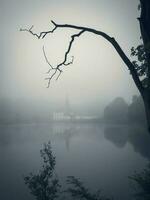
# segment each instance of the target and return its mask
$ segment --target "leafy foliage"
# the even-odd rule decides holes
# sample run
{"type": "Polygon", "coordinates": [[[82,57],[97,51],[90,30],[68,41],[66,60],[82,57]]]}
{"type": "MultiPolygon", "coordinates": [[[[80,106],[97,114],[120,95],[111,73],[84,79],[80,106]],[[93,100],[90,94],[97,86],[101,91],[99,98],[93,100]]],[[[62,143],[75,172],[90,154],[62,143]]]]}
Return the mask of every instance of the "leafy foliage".
{"type": "Polygon", "coordinates": [[[143,100],[141,96],[134,95],[132,98],[132,102],[129,106],[128,113],[128,118],[130,122],[137,123],[146,123],[146,119],[144,105],[143,100]]]}
{"type": "Polygon", "coordinates": [[[136,189],[134,196],[135,194],[136,199],[147,200],[149,200],[150,198],[150,165],[149,163],[148,167],[141,172],[139,173],[135,172],[134,175],[133,175],[130,177],[129,178],[134,182],[136,186],[135,191],[136,189]]]}
{"type": "Polygon", "coordinates": [[[92,200],[109,200],[111,199],[107,198],[106,197],[101,195],[101,191],[99,190],[95,193],[91,193],[88,188],[84,187],[82,182],[78,179],[73,176],[68,176],[67,181],[67,182],[70,186],[67,191],[74,199],[92,200]]]}
{"type": "Polygon", "coordinates": [[[42,156],[43,162],[42,169],[36,174],[30,173],[28,176],[24,177],[25,184],[27,185],[30,190],[31,194],[38,200],[49,200],[60,199],[62,196],[64,194],[69,196],[69,198],[61,198],[64,199],[70,199],[70,197],[77,199],[90,200],[111,200],[107,198],[103,196],[102,196],[100,190],[95,193],[91,193],[89,189],[85,188],[81,181],[73,176],[71,176],[67,177],[67,181],[66,181],[70,186],[67,190],[63,191],[60,191],[61,186],[58,179],[55,174],[54,176],[56,162],[52,152],[51,143],[49,142],[46,144],[44,144],[44,148],[40,150],[41,158],[42,156]]]}
{"type": "Polygon", "coordinates": [[[121,123],[126,123],[128,119],[127,120],[128,114],[128,105],[122,97],[119,97],[115,98],[109,105],[108,104],[104,110],[104,119],[106,122],[121,123]]]}
{"type": "Polygon", "coordinates": [[[148,83],[148,65],[147,61],[146,56],[145,48],[143,44],[141,44],[136,47],[137,48],[132,47],[131,50],[131,56],[136,58],[135,59],[133,62],[132,62],[137,72],[139,77],[141,77],[141,80],[144,87],[147,87],[148,83]]]}
{"type": "Polygon", "coordinates": [[[43,160],[43,162],[42,169],[36,174],[30,173],[28,176],[24,177],[25,184],[27,185],[30,190],[31,194],[35,196],[37,200],[53,200],[56,198],[57,198],[59,192],[60,186],[58,178],[54,175],[54,171],[56,162],[55,161],[55,157],[53,156],[50,142],[46,143],[48,144],[44,144],[44,148],[41,150],[40,151],[41,156],[43,160]]]}

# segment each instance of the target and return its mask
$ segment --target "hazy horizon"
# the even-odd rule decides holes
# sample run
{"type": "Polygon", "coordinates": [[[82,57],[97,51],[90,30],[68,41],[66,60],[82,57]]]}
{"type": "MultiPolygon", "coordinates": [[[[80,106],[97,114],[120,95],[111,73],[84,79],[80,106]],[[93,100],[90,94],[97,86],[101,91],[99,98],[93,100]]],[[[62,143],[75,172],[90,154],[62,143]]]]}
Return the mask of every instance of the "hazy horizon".
{"type": "Polygon", "coordinates": [[[1,2],[0,10],[2,31],[1,36],[1,48],[0,52],[1,62],[1,98],[7,98],[13,101],[20,99],[28,100],[34,103],[38,102],[38,106],[42,108],[45,102],[60,104],[60,106],[67,96],[69,96],[71,103],[80,109],[88,110],[97,109],[101,110],[115,98],[119,96],[124,98],[127,102],[131,102],[132,96],[139,93],[135,86],[127,68],[123,62],[110,44],[102,38],[92,34],[86,33],[76,40],[70,53],[69,58],[74,55],[74,63],[66,68],[58,81],[53,80],[49,89],[46,88],[47,83],[44,79],[47,77],[46,73],[48,69],[48,65],[45,61],[42,50],[44,44],[47,55],[50,62],[55,65],[62,60],[66,49],[70,40],[71,33],[78,32],[74,30],[59,29],[53,34],[48,35],[44,40],[38,40],[26,32],[20,32],[19,28],[29,28],[34,24],[34,31],[37,32],[44,30],[48,30],[54,28],[50,21],[51,19],[59,23],[67,23],[91,27],[105,32],[114,37],[118,41],[125,52],[130,56],[130,48],[137,45],[140,41],[139,25],[137,19],[139,12],[137,8],[138,0],[121,2],[118,0],[112,1],[108,0],[102,1],[92,0],[84,1],[69,1],[65,0],[47,1],[49,0],[41,1],[40,0],[24,1],[15,0],[13,1],[6,0],[1,2]]]}

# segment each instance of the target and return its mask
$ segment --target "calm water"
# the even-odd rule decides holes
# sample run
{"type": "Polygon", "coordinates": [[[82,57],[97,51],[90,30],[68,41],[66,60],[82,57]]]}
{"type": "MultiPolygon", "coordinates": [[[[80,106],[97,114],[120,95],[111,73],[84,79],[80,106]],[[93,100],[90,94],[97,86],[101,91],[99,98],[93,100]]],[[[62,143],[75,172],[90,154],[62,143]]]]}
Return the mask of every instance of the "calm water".
{"type": "Polygon", "coordinates": [[[81,179],[86,187],[93,191],[100,188],[106,196],[112,196],[116,199],[124,200],[131,199],[133,191],[132,185],[128,178],[131,175],[136,171],[141,171],[148,164],[150,157],[150,136],[146,133],[143,132],[141,128],[134,128],[126,126],[109,126],[93,123],[55,123],[53,124],[43,124],[0,126],[0,199],[5,200],[32,200],[35,198],[30,193],[24,182],[23,176],[27,175],[31,172],[35,172],[39,170],[41,165],[40,150],[45,142],[51,141],[53,152],[56,157],[56,171],[61,180],[64,184],[66,177],[71,175],[81,179]]]}

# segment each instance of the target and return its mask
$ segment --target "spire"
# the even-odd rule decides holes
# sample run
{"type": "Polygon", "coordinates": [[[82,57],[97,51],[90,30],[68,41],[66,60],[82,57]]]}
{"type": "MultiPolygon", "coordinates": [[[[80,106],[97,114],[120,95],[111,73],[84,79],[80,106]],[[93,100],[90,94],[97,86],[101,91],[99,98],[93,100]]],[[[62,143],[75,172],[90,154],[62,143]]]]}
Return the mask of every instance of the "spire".
{"type": "Polygon", "coordinates": [[[70,115],[71,113],[71,108],[69,99],[68,95],[66,95],[65,104],[65,113],[66,115],[70,115]]]}

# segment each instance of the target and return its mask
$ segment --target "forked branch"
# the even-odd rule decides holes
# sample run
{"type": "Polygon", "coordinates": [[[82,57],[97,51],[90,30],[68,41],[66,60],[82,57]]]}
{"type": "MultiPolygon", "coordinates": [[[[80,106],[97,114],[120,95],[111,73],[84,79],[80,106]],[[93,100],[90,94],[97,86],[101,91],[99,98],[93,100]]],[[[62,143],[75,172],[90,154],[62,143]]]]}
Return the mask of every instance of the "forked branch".
{"type": "MultiPolygon", "coordinates": [[[[65,66],[70,64],[73,62],[65,63],[67,62],[67,58],[70,51],[75,38],[75,37],[79,37],[82,33],[87,32],[93,33],[97,35],[101,36],[111,43],[114,48],[115,48],[117,52],[128,68],[136,85],[142,95],[144,89],[138,75],[136,70],[134,66],[127,56],[126,55],[116,40],[112,37],[111,37],[107,34],[101,31],[96,30],[91,28],[86,27],[78,26],[67,24],[57,24],[53,21],[50,21],[53,23],[54,27],[51,31],[40,32],[39,34],[33,33],[32,28],[34,27],[32,26],[29,30],[25,29],[21,29],[21,31],[27,31],[38,38],[38,39],[43,38],[47,35],[47,34],[52,33],[58,28],[69,28],[73,29],[80,30],[80,32],[71,36],[71,40],[70,40],[68,48],[66,52],[65,53],[64,60],[54,68],[55,67],[51,67],[52,70],[54,70],[54,72],[49,78],[45,78],[50,81],[48,83],[48,87],[49,87],[51,79],[55,76],[58,71],[59,73],[59,75],[57,79],[58,79],[62,71],[60,68],[61,66],[65,66]]],[[[46,62],[51,66],[48,61],[46,57],[47,56],[45,56],[46,62]]],[[[45,53],[43,54],[46,55],[45,53]]]]}
{"type": "Polygon", "coordinates": [[[34,31],[32,31],[34,26],[33,25],[28,29],[22,29],[21,27],[20,31],[28,32],[39,39],[43,39],[47,34],[52,33],[56,30],[57,27],[55,25],[54,28],[52,30],[48,31],[43,31],[38,34],[33,32],[34,31]]]}
{"type": "Polygon", "coordinates": [[[71,61],[66,61],[68,60],[68,56],[70,52],[72,45],[76,37],[79,37],[83,32],[84,34],[84,30],[83,30],[78,33],[71,36],[71,40],[70,41],[67,49],[64,56],[64,60],[55,67],[52,66],[49,61],[46,55],[45,50],[43,45],[43,52],[45,59],[47,63],[50,67],[50,68],[47,73],[49,74],[52,70],[53,71],[51,75],[47,78],[44,79],[48,80],[48,85],[47,87],[51,86],[50,85],[50,83],[54,76],[57,75],[56,81],[57,79],[58,81],[58,79],[63,71],[62,71],[61,67],[63,66],[67,66],[73,63],[74,58],[73,55],[71,61]]]}

